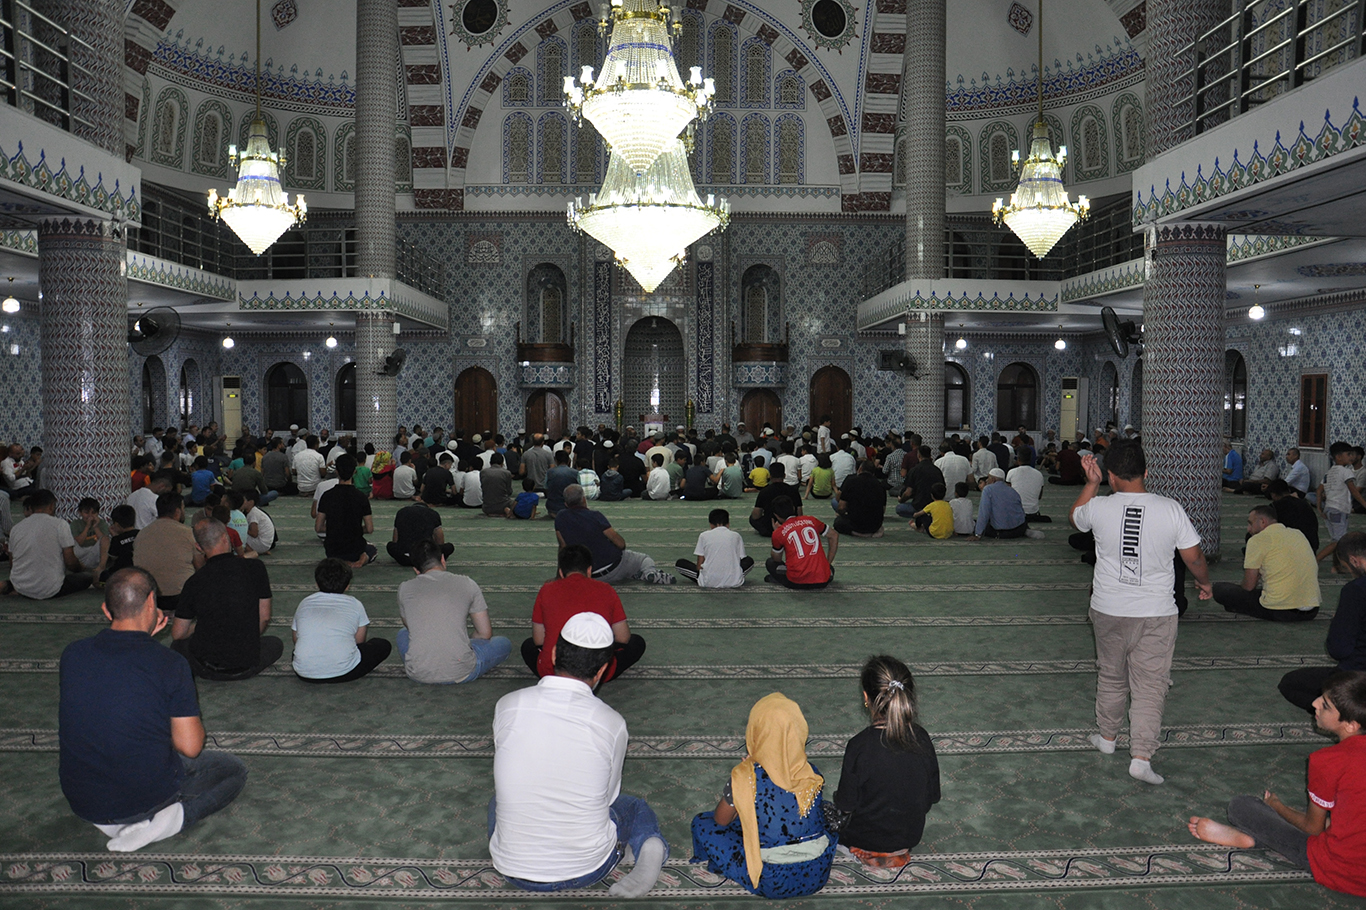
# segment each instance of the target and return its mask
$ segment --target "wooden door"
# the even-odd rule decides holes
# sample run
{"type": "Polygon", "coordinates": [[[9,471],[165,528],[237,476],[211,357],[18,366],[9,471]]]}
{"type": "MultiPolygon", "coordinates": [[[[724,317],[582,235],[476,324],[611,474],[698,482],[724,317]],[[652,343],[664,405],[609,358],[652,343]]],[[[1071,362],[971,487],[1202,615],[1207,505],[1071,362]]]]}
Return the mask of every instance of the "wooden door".
{"type": "Polygon", "coordinates": [[[480,367],[472,367],[463,371],[456,380],[454,402],[454,428],[463,430],[467,438],[476,433],[484,433],[491,430],[496,432],[498,428],[497,411],[497,393],[496,380],[490,372],[480,367]]]}
{"type": "Polygon", "coordinates": [[[832,432],[836,438],[849,431],[852,426],[852,383],[848,373],[839,367],[831,365],[818,370],[812,378],[810,389],[810,424],[817,427],[827,415],[832,419],[832,432]]]}
{"type": "Polygon", "coordinates": [[[543,432],[553,439],[560,439],[565,434],[567,410],[563,397],[555,390],[536,390],[527,400],[525,428],[529,434],[543,432]]]}
{"type": "Polygon", "coordinates": [[[753,389],[744,396],[741,403],[741,418],[750,432],[757,436],[766,422],[777,430],[782,428],[782,412],[780,400],[774,392],[768,389],[753,389]]]}

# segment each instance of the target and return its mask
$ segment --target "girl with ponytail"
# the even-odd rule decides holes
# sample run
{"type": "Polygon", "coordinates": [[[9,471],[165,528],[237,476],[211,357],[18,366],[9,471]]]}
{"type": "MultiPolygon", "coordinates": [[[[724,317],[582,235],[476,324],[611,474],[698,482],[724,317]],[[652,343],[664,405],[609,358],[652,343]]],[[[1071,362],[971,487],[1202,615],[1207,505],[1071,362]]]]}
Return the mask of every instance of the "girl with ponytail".
{"type": "Polygon", "coordinates": [[[886,655],[870,657],[860,674],[863,699],[871,724],[847,743],[835,804],[840,811],[852,815],[840,831],[840,841],[864,864],[879,868],[898,868],[910,861],[910,851],[921,841],[927,812],[940,798],[939,766],[929,734],[919,725],[914,682],[908,667],[897,659],[886,655]]]}

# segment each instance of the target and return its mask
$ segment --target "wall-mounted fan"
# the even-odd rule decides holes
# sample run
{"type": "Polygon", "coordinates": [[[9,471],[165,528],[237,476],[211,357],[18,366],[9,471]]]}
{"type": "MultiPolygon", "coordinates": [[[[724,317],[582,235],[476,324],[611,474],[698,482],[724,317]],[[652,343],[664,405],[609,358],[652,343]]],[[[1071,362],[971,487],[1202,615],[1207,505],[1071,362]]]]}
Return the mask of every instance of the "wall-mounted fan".
{"type": "Polygon", "coordinates": [[[179,335],[181,323],[178,313],[170,307],[158,306],[136,315],[129,327],[127,340],[135,352],[144,357],[159,354],[170,348],[179,335]]]}
{"type": "Polygon", "coordinates": [[[903,372],[914,378],[918,378],[918,366],[913,356],[902,350],[881,350],[879,354],[879,370],[886,371],[903,372]]]}
{"type": "Polygon", "coordinates": [[[384,363],[380,371],[380,375],[393,376],[397,376],[401,370],[406,360],[406,354],[405,350],[401,348],[397,348],[390,355],[386,356],[384,363]]]}
{"type": "Polygon", "coordinates": [[[1106,306],[1101,309],[1104,332],[1112,348],[1119,357],[1127,357],[1131,345],[1140,345],[1142,341],[1142,336],[1133,320],[1120,321],[1118,316],[1113,308],[1106,306]]]}

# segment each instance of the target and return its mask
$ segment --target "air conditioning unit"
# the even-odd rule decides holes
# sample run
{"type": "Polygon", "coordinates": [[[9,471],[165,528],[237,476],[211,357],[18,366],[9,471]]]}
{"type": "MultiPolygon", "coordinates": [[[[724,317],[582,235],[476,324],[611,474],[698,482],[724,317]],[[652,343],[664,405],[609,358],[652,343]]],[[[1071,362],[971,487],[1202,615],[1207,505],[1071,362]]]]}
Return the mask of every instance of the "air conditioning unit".
{"type": "Polygon", "coordinates": [[[1089,383],[1088,377],[1064,377],[1062,381],[1059,438],[1072,442],[1078,432],[1085,434],[1089,432],[1088,425],[1089,383]]]}
{"type": "Polygon", "coordinates": [[[241,435],[242,419],[241,376],[222,376],[218,382],[221,419],[221,431],[220,435],[230,440],[235,440],[241,435]]]}

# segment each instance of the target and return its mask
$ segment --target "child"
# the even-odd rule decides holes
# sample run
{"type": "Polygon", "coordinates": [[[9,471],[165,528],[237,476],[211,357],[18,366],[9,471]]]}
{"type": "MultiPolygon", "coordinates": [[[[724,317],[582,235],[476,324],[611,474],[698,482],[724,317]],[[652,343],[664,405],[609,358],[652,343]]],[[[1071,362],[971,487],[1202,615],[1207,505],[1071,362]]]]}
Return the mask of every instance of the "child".
{"type": "Polygon", "coordinates": [[[861,683],[864,705],[870,716],[870,725],[847,743],[835,804],[841,812],[853,815],[839,833],[840,841],[864,864],[877,868],[900,868],[910,860],[910,851],[921,841],[927,812],[940,798],[939,771],[935,751],[928,733],[918,724],[915,688],[911,673],[903,663],[889,655],[869,658],[862,671],[861,683]]]}
{"type": "Polygon", "coordinates": [[[924,532],[935,539],[948,539],[955,534],[955,519],[952,507],[945,501],[946,487],[941,483],[935,483],[931,488],[933,499],[925,508],[913,514],[910,525],[916,529],[924,532]]]}
{"type": "Polygon", "coordinates": [[[664,465],[664,456],[660,453],[655,453],[651,458],[653,466],[647,475],[645,493],[643,499],[654,501],[662,501],[668,499],[671,487],[671,481],[668,473],[664,465]]]}
{"type": "Polygon", "coordinates": [[[528,520],[535,519],[541,497],[535,491],[535,481],[528,477],[522,481],[522,492],[516,498],[512,518],[528,520]]]}
{"type": "Polygon", "coordinates": [[[78,503],[78,518],[71,521],[70,526],[75,543],[74,553],[85,570],[95,572],[103,559],[108,546],[109,536],[109,528],[100,517],[100,507],[98,501],[87,496],[78,503]]]}
{"type": "Polygon", "coordinates": [[[111,513],[108,544],[103,550],[96,572],[97,581],[101,583],[108,579],[114,572],[133,566],[133,554],[134,544],[138,531],[136,527],[136,510],[127,504],[116,506],[111,513]]]}
{"type": "Polygon", "coordinates": [[[315,567],[315,582],[319,591],[303,599],[296,610],[292,624],[294,646],[292,662],[294,671],[300,679],[318,683],[340,683],[360,679],[385,660],[391,652],[391,643],[384,639],[367,640],[368,617],[361,601],[347,594],[352,578],[352,568],[346,561],[335,558],[325,558],[315,567]]]}
{"type": "Polygon", "coordinates": [[[625,479],[619,471],[620,463],[620,456],[610,455],[601,478],[598,500],[608,502],[621,501],[630,495],[625,486],[625,479]]]}
{"type": "Polygon", "coordinates": [[[1203,817],[1191,817],[1187,828],[1199,840],[1245,850],[1259,846],[1276,851],[1312,874],[1315,881],[1331,889],[1366,897],[1366,815],[1366,738],[1359,736],[1366,721],[1366,671],[1335,673],[1326,680],[1320,697],[1314,701],[1316,727],[1338,739],[1338,743],[1311,753],[1308,763],[1308,789],[1310,801],[1305,813],[1288,807],[1268,789],[1261,800],[1251,796],[1236,796],[1228,806],[1228,826],[1203,817]]]}
{"type": "Polygon", "coordinates": [[[1355,473],[1351,466],[1353,449],[1349,443],[1339,441],[1332,444],[1329,451],[1334,463],[1325,474],[1317,490],[1317,501],[1328,527],[1331,542],[1316,555],[1320,562],[1335,552],[1337,543],[1347,532],[1353,501],[1366,506],[1366,501],[1355,482],[1355,473]]]}
{"type": "Polygon", "coordinates": [[[955,486],[955,498],[948,502],[953,512],[954,534],[958,536],[971,536],[975,530],[973,516],[973,509],[971,501],[968,497],[968,483],[959,481],[955,486]]]}
{"type": "Polygon", "coordinates": [[[812,469],[807,481],[804,498],[830,499],[834,492],[834,474],[829,454],[822,453],[816,456],[816,466],[812,469]]]}
{"type": "Polygon", "coordinates": [[[757,464],[748,474],[748,485],[745,492],[756,492],[764,488],[770,483],[771,473],[767,467],[762,465],[757,464]]]}
{"type": "Polygon", "coordinates": [[[724,509],[712,509],[709,515],[709,530],[700,534],[695,549],[696,563],[681,558],[675,563],[680,574],[696,582],[700,587],[715,588],[734,588],[743,586],[745,577],[754,564],[753,558],[747,556],[741,536],[729,527],[729,512],[724,509]]]}

